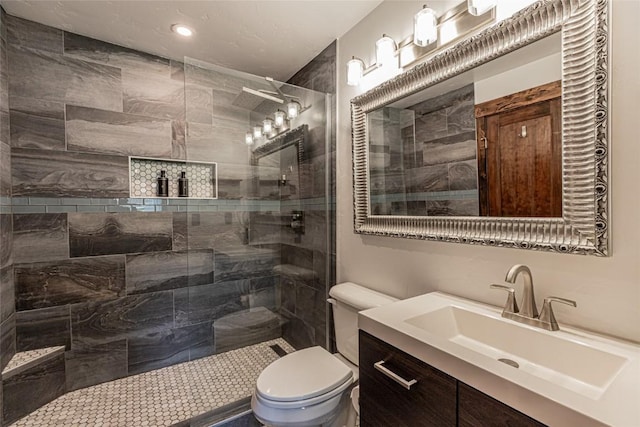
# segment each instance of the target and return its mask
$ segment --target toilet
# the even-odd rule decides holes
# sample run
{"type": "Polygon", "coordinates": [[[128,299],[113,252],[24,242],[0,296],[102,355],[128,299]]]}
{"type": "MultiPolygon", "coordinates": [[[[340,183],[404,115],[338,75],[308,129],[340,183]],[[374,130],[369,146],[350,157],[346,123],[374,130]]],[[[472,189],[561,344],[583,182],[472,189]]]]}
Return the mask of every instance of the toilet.
{"type": "Polygon", "coordinates": [[[338,353],[332,354],[320,346],[311,347],[288,354],[267,366],[258,377],[251,404],[256,419],[265,425],[277,427],[292,426],[300,427],[315,426],[344,426],[347,421],[351,404],[350,392],[358,378],[358,331],[357,312],[391,303],[397,299],[347,281],[332,287],[329,292],[334,316],[335,332],[338,353]]]}

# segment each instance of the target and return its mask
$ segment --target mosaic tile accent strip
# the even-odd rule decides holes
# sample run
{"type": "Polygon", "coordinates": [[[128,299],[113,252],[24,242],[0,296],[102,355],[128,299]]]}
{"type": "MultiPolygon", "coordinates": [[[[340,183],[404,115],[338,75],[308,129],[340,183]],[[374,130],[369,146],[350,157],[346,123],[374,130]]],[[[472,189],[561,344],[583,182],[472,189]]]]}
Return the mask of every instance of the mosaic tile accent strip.
{"type": "Polygon", "coordinates": [[[178,180],[182,171],[186,172],[189,185],[189,198],[217,199],[217,165],[213,163],[201,163],[130,157],[130,181],[132,197],[156,197],[157,179],[161,170],[166,170],[169,181],[169,198],[178,197],[178,180]]]}
{"type": "Polygon", "coordinates": [[[43,361],[56,355],[64,352],[65,346],[55,346],[16,353],[2,372],[3,379],[5,379],[27,369],[37,363],[43,361]]]}
{"type": "Polygon", "coordinates": [[[251,346],[113,381],[65,394],[16,422],[14,426],[44,427],[65,425],[82,426],[168,426],[224,406],[250,396],[261,371],[279,357],[270,347],[276,343],[290,353],[295,350],[284,340],[280,338],[251,346]]]}

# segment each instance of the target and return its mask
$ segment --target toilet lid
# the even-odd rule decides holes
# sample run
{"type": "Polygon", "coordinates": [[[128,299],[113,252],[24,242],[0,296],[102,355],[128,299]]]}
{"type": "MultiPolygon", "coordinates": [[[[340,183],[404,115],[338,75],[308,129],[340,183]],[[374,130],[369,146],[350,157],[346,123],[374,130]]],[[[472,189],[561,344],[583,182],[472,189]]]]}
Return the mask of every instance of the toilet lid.
{"type": "Polygon", "coordinates": [[[316,346],[291,353],[279,359],[271,364],[259,375],[256,386],[258,393],[267,399],[277,401],[293,401],[307,399],[326,393],[336,388],[352,377],[351,369],[323,348],[316,346]]]}

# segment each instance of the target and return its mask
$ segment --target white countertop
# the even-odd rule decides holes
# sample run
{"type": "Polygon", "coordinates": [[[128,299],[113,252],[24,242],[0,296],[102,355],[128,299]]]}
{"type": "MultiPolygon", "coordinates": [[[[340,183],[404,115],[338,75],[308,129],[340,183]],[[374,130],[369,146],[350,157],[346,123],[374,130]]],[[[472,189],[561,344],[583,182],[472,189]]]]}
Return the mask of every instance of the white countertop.
{"type": "MultiPolygon", "coordinates": [[[[589,396],[508,366],[488,356],[457,345],[449,340],[406,322],[405,320],[452,305],[481,312],[486,315],[498,318],[503,309],[438,292],[434,292],[365,311],[359,312],[359,328],[475,388],[547,425],[570,426],[609,425],[618,427],[640,427],[640,346],[627,342],[606,337],[560,325],[561,331],[540,331],[613,353],[627,359],[620,371],[599,396],[589,396]]],[[[514,322],[507,319],[501,319],[506,322],[514,322]]],[[[517,324],[527,328],[533,327],[517,324]]]]}

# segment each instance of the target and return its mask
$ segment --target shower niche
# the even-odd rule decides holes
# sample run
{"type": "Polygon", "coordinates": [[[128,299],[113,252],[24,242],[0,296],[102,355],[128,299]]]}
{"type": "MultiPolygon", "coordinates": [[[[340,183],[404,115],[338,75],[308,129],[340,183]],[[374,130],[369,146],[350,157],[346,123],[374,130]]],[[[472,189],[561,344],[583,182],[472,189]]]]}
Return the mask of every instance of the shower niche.
{"type": "Polygon", "coordinates": [[[129,157],[130,194],[132,198],[158,198],[157,189],[158,181],[161,171],[165,171],[168,179],[168,196],[163,198],[218,199],[217,163],[213,162],[203,162],[181,161],[165,159],[138,157],[129,157]],[[183,171],[188,181],[188,196],[179,196],[179,181],[183,171]]]}

